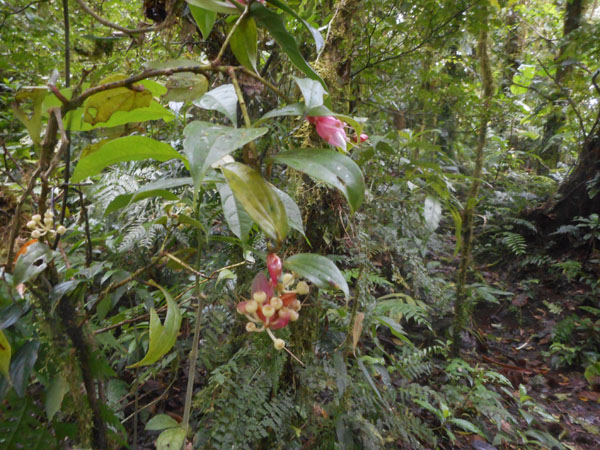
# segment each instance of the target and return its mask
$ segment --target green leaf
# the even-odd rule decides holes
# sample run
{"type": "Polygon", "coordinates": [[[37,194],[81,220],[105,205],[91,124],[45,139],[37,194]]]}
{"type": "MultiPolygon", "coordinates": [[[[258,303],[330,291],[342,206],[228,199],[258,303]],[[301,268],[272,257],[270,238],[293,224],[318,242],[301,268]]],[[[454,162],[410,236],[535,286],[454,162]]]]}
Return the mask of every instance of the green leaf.
{"type": "Polygon", "coordinates": [[[266,28],[290,59],[294,66],[308,77],[318,81],[326,88],[326,84],[321,78],[304,59],[293,36],[286,30],[283,17],[268,9],[258,2],[254,2],[251,7],[252,16],[258,21],[260,25],[266,28]]]}
{"type": "MultiPolygon", "coordinates": [[[[152,100],[152,93],[147,89],[140,90],[123,87],[106,90],[93,95],[86,99],[83,105],[84,109],[84,121],[93,125],[103,122],[107,122],[115,111],[130,111],[135,109],[149,106],[152,100]]],[[[104,84],[123,80],[127,78],[126,75],[116,74],[103,79],[99,84],[104,84]]]]}
{"type": "Polygon", "coordinates": [[[322,85],[318,82],[314,80],[310,79],[303,78],[293,77],[295,81],[300,89],[303,97],[304,97],[304,103],[307,110],[323,105],[323,100],[326,93],[322,85]]]}
{"type": "Polygon", "coordinates": [[[260,128],[238,129],[200,121],[193,121],[187,125],[184,131],[184,152],[188,159],[194,183],[195,190],[198,191],[205,175],[210,166],[232,152],[263,135],[269,130],[266,128],[260,128]]]}
{"type": "Polygon", "coordinates": [[[206,93],[199,99],[194,101],[193,104],[198,107],[209,110],[215,110],[222,113],[237,127],[237,107],[238,99],[233,84],[224,84],[206,93]]]}
{"type": "Polygon", "coordinates": [[[25,396],[25,391],[27,387],[30,375],[37,359],[38,351],[40,345],[39,341],[28,341],[13,355],[10,370],[10,376],[16,393],[21,397],[25,396]]]}
{"type": "Polygon", "coordinates": [[[178,427],[179,423],[174,419],[168,415],[164,414],[160,414],[151,418],[147,423],[144,429],[148,431],[152,431],[163,430],[169,428],[178,427]]]}
{"type": "Polygon", "coordinates": [[[584,376],[590,385],[596,384],[600,384],[600,361],[590,365],[585,369],[584,376]]]}
{"type": "Polygon", "coordinates": [[[47,266],[52,256],[52,252],[49,247],[42,243],[37,242],[30,245],[25,253],[18,258],[13,274],[13,284],[15,287],[32,279],[44,270],[47,266]]]}
{"type": "Polygon", "coordinates": [[[88,131],[100,128],[111,128],[129,123],[144,122],[154,120],[161,120],[168,122],[174,120],[175,116],[172,112],[161,105],[153,99],[148,107],[139,108],[129,111],[117,111],[112,114],[107,122],[98,123],[94,125],[88,123],[83,120],[83,107],[68,113],[65,122],[66,124],[71,118],[71,131],[88,131]]]}
{"type": "Polygon", "coordinates": [[[58,410],[59,412],[64,396],[69,390],[69,386],[65,377],[60,373],[52,382],[52,383],[46,394],[45,411],[50,422],[58,410]]]}
{"type": "Polygon", "coordinates": [[[262,229],[268,237],[278,242],[282,242],[286,237],[288,230],[288,224],[284,206],[282,201],[260,174],[255,170],[241,163],[232,163],[222,167],[223,173],[236,199],[244,208],[249,215],[262,229]]]}
{"type": "Polygon", "coordinates": [[[322,36],[318,30],[310,25],[310,24],[299,16],[293,9],[288,6],[283,2],[278,0],[267,0],[267,3],[274,5],[278,7],[286,12],[291,15],[304,25],[311,34],[315,41],[317,54],[322,49],[324,45],[324,41],[322,36]]]}
{"type": "Polygon", "coordinates": [[[349,287],[343,275],[332,261],[323,256],[315,254],[296,254],[284,260],[284,265],[287,269],[296,273],[300,276],[307,279],[320,288],[325,290],[336,289],[342,290],[347,299],[349,296],[349,287]]]}
{"type": "Polygon", "coordinates": [[[132,203],[151,197],[160,197],[169,200],[177,200],[179,197],[166,189],[170,189],[193,184],[191,176],[184,178],[177,178],[162,180],[146,184],[140,189],[133,193],[119,195],[112,200],[107,207],[103,215],[107,215],[132,203]]]}
{"type": "Polygon", "coordinates": [[[288,222],[290,227],[300,232],[304,237],[305,235],[302,217],[301,212],[298,206],[292,197],[291,198],[288,194],[272,185],[270,186],[280,198],[284,206],[286,213],[288,222]]]}
{"type": "Polygon", "coordinates": [[[148,352],[141,361],[128,366],[128,368],[138,367],[155,363],[171,349],[175,343],[180,326],[182,317],[177,304],[166,290],[153,282],[150,282],[161,290],[167,301],[167,313],[163,327],[156,311],[153,307],[150,312],[149,343],[148,352]]]}
{"type": "Polygon", "coordinates": [[[255,122],[254,126],[258,125],[268,119],[276,117],[287,116],[301,116],[305,114],[306,109],[303,103],[294,103],[275,110],[270,111],[264,115],[257,121],[255,122]]]}
{"type": "Polygon", "coordinates": [[[233,4],[226,1],[212,0],[185,0],[190,4],[201,8],[207,10],[219,13],[230,14],[240,14],[240,12],[233,4]]]}
{"type": "Polygon", "coordinates": [[[9,370],[11,357],[11,347],[2,330],[0,330],[0,372],[5,376],[7,380],[10,380],[10,374],[9,370]]]}
{"type": "Polygon", "coordinates": [[[449,418],[448,422],[458,426],[464,430],[473,433],[477,434],[484,438],[486,438],[485,434],[475,425],[469,421],[463,419],[457,418],[449,418]]]}
{"type": "Polygon", "coordinates": [[[20,305],[16,303],[14,303],[1,309],[0,310],[0,330],[5,329],[11,326],[18,321],[18,320],[24,313],[24,312],[20,305]]]}
{"type": "Polygon", "coordinates": [[[45,86],[35,86],[33,87],[23,87],[15,94],[15,101],[11,103],[11,107],[16,118],[23,123],[27,130],[35,146],[41,144],[42,117],[44,111],[42,107],[45,99],[48,93],[48,88],[45,86]],[[31,101],[31,113],[29,116],[19,105],[25,101],[31,101]]]}
{"type": "Polygon", "coordinates": [[[127,136],[107,141],[102,145],[87,152],[84,150],[74,171],[71,181],[77,183],[88,177],[99,173],[105,168],[115,163],[127,161],[136,161],[148,159],[154,159],[158,161],[164,161],[172,159],[183,159],[183,157],[168,144],[143,136],[127,136]]]}
{"type": "Polygon", "coordinates": [[[190,11],[200,30],[202,34],[204,40],[208,40],[210,34],[213,28],[214,24],[216,20],[217,13],[215,11],[211,11],[192,4],[189,4],[190,11]]]}
{"type": "Polygon", "coordinates": [[[365,188],[364,180],[361,170],[350,158],[335,151],[324,149],[298,149],[279,154],[275,157],[275,161],[285,164],[293,168],[319,180],[341,191],[348,201],[352,212],[356,211],[363,201],[365,188]]]}
{"type": "Polygon", "coordinates": [[[186,430],[181,427],[175,427],[167,429],[161,433],[156,441],[156,450],[177,450],[181,449],[184,443],[186,434],[186,430]]]}
{"type": "Polygon", "coordinates": [[[216,185],[221,198],[221,202],[225,219],[230,229],[242,242],[246,242],[250,231],[253,225],[252,219],[235,198],[231,189],[228,184],[223,183],[216,185]]]}
{"type": "Polygon", "coordinates": [[[178,73],[169,77],[166,84],[168,91],[162,98],[166,101],[170,101],[181,102],[192,101],[200,97],[205,94],[208,88],[208,81],[204,75],[191,73],[178,73]]]}
{"type": "Polygon", "coordinates": [[[250,70],[258,72],[256,65],[257,57],[257,47],[258,37],[256,23],[252,17],[245,17],[239,24],[230,40],[230,47],[234,55],[239,63],[250,70]]]}

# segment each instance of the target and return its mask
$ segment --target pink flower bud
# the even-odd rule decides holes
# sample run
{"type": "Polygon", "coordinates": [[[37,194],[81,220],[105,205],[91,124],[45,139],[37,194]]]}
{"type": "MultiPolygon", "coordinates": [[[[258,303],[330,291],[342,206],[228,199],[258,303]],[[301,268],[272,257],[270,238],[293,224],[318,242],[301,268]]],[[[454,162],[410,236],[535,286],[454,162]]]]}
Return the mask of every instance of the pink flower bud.
{"type": "Polygon", "coordinates": [[[316,125],[316,130],[320,137],[322,138],[331,145],[338,147],[346,151],[346,134],[344,129],[345,123],[332,116],[310,116],[306,119],[311,123],[316,125]]]}
{"type": "Polygon", "coordinates": [[[354,142],[358,143],[359,141],[362,142],[366,141],[369,137],[367,134],[364,133],[360,134],[359,138],[358,139],[355,135],[354,140],[354,142]]]}
{"type": "Polygon", "coordinates": [[[282,262],[278,255],[274,253],[269,253],[267,256],[267,266],[271,279],[271,283],[273,286],[277,285],[278,279],[282,272],[282,262]]]}

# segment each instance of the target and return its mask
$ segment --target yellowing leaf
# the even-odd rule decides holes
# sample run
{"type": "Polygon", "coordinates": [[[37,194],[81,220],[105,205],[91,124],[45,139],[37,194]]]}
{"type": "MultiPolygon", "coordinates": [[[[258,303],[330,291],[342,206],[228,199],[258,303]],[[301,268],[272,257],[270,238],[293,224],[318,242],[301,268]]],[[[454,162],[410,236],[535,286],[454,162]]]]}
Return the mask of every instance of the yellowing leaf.
{"type": "MultiPolygon", "coordinates": [[[[124,87],[103,91],[89,97],[84,103],[84,121],[93,125],[100,123],[107,122],[113,114],[118,111],[130,111],[136,109],[150,106],[153,97],[151,91],[140,85],[133,85],[133,89],[124,87]]],[[[124,75],[116,74],[118,75],[112,75],[102,80],[100,84],[104,84],[118,81],[128,78],[124,75]]]]}
{"type": "Polygon", "coordinates": [[[0,372],[10,381],[10,375],[9,371],[11,356],[11,347],[2,330],[0,330],[0,372]]]}

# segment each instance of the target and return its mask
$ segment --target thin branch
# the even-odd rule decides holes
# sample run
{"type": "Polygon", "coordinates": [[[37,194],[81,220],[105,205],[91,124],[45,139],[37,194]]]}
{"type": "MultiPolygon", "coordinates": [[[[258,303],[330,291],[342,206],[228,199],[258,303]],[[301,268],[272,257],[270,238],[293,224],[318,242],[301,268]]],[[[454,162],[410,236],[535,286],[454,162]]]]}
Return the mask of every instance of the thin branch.
{"type": "Polygon", "coordinates": [[[6,21],[11,15],[15,15],[19,14],[23,12],[30,7],[36,4],[40,3],[44,3],[48,1],[49,0],[36,0],[38,1],[33,1],[18,9],[13,11],[8,12],[4,12],[4,17],[2,23],[0,23],[0,28],[1,28],[5,25],[6,21]]]}
{"type": "Polygon", "coordinates": [[[212,63],[218,65],[226,49],[229,44],[231,38],[241,23],[249,14],[250,8],[252,1],[250,1],[246,6],[242,14],[240,15],[228,34],[219,51],[219,52],[212,63]]]}
{"type": "Polygon", "coordinates": [[[171,23],[171,19],[173,15],[173,2],[168,6],[169,10],[169,14],[165,20],[159,25],[133,29],[124,27],[110,21],[102,17],[98,14],[83,0],[76,0],[83,10],[97,21],[106,26],[115,29],[124,33],[127,35],[132,35],[158,31],[168,27],[171,23]]]}
{"type": "MultiPolygon", "coordinates": [[[[251,128],[252,125],[250,119],[243,94],[241,89],[233,67],[230,67],[227,72],[230,77],[236,93],[246,128],[251,128]]],[[[258,164],[258,160],[256,147],[253,141],[244,146],[243,153],[244,162],[252,167],[257,168],[258,164]]]]}

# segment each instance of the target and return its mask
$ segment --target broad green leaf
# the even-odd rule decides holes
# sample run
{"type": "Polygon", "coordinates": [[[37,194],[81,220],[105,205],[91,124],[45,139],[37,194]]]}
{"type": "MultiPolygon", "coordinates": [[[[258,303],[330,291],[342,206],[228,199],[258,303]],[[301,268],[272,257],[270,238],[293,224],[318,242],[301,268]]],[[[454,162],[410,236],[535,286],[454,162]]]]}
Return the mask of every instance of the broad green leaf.
{"type": "Polygon", "coordinates": [[[197,6],[190,3],[189,5],[190,11],[196,23],[202,34],[204,40],[208,40],[210,34],[213,28],[214,24],[216,20],[217,13],[197,6]]]}
{"type": "Polygon", "coordinates": [[[52,256],[52,252],[49,247],[44,244],[39,242],[35,242],[28,247],[26,252],[17,259],[13,274],[13,285],[17,286],[28,281],[36,276],[46,268],[52,256]]]}
{"type": "Polygon", "coordinates": [[[45,409],[46,414],[50,422],[54,416],[60,409],[63,399],[65,395],[69,390],[69,386],[65,378],[62,374],[58,374],[60,375],[56,376],[46,394],[45,409]]]}
{"type": "Polygon", "coordinates": [[[205,175],[210,166],[220,160],[225,156],[263,135],[269,130],[266,128],[260,128],[238,129],[214,124],[207,122],[195,121],[188,124],[184,130],[184,151],[188,159],[194,183],[195,190],[198,191],[205,175]]]}
{"type": "Polygon", "coordinates": [[[363,374],[367,380],[367,381],[378,397],[381,401],[384,401],[376,385],[369,372],[365,366],[363,361],[362,358],[358,358],[356,361],[363,374]]]}
{"type": "Polygon", "coordinates": [[[206,228],[201,222],[191,217],[184,214],[178,214],[178,223],[180,224],[184,224],[189,225],[200,230],[206,235],[208,235],[207,229],[206,228]]]}
{"type": "Polygon", "coordinates": [[[282,1],[276,0],[267,0],[267,3],[274,5],[278,7],[286,12],[291,15],[304,25],[311,34],[315,41],[317,54],[322,49],[324,45],[324,41],[322,36],[318,30],[310,25],[310,24],[299,16],[295,11],[282,1]]]}
{"type": "Polygon", "coordinates": [[[258,125],[263,122],[270,118],[285,116],[301,116],[305,114],[306,109],[303,103],[295,103],[270,111],[261,117],[254,125],[254,126],[258,125]]]}
{"type": "Polygon", "coordinates": [[[35,146],[41,144],[42,116],[44,112],[42,106],[48,93],[48,88],[44,86],[35,86],[33,87],[23,87],[15,94],[15,101],[11,103],[11,107],[16,118],[24,124],[35,146]],[[31,101],[31,112],[30,114],[25,110],[21,108],[22,103],[31,101]]]}
{"type": "Polygon", "coordinates": [[[293,36],[286,30],[283,17],[268,9],[259,2],[256,2],[251,5],[252,16],[258,21],[260,25],[267,29],[271,35],[287,55],[296,68],[310,78],[319,81],[326,89],[326,84],[321,78],[304,59],[293,36]]]}
{"type": "Polygon", "coordinates": [[[160,414],[151,418],[147,423],[144,430],[152,431],[163,430],[169,428],[178,427],[179,423],[174,419],[168,415],[164,414],[160,414]]]}
{"type": "Polygon", "coordinates": [[[0,373],[2,373],[7,380],[10,380],[10,374],[9,370],[11,357],[11,347],[2,330],[0,330],[0,373]]]}
{"type": "Polygon", "coordinates": [[[585,369],[584,376],[590,385],[599,384],[600,384],[600,361],[590,365],[585,369]]]}
{"type": "Polygon", "coordinates": [[[296,273],[301,277],[306,278],[318,287],[325,290],[338,289],[343,291],[347,299],[349,296],[349,287],[343,275],[331,260],[323,256],[315,254],[296,254],[284,260],[284,267],[296,273]]]}
{"type": "Polygon", "coordinates": [[[219,13],[230,14],[240,14],[240,12],[233,4],[226,1],[214,0],[185,0],[190,4],[201,8],[207,10],[219,13]]]}
{"type": "Polygon", "coordinates": [[[340,190],[348,201],[352,212],[356,211],[363,201],[365,188],[364,180],[361,170],[350,158],[335,151],[324,149],[300,149],[286,152],[279,154],[275,157],[275,161],[285,164],[340,190]]]}
{"type": "Polygon", "coordinates": [[[90,151],[83,151],[78,163],[73,173],[72,182],[77,183],[90,176],[98,174],[105,168],[115,163],[127,161],[136,161],[148,159],[154,159],[158,161],[164,161],[172,159],[183,159],[183,157],[168,144],[147,137],[134,135],[107,141],[98,148],[94,148],[90,151]]]}
{"type": "Polygon", "coordinates": [[[166,189],[170,189],[193,184],[190,176],[185,178],[176,178],[156,181],[145,185],[137,191],[133,193],[119,195],[112,200],[107,207],[103,215],[107,215],[132,203],[151,197],[160,197],[169,200],[177,200],[179,197],[166,189]]]}
{"type": "Polygon", "coordinates": [[[288,194],[272,185],[270,186],[280,198],[285,208],[286,213],[288,221],[290,227],[300,232],[304,236],[305,236],[302,217],[301,212],[298,206],[292,197],[291,198],[288,194]]]}
{"type": "Polygon", "coordinates": [[[323,105],[323,100],[326,93],[322,85],[317,81],[310,79],[303,78],[293,77],[295,81],[300,89],[303,97],[304,97],[304,103],[307,110],[323,105]]]}
{"type": "Polygon", "coordinates": [[[177,450],[181,449],[184,443],[186,434],[186,430],[181,427],[175,427],[167,429],[160,434],[156,441],[156,450],[177,450]]]}
{"type": "Polygon", "coordinates": [[[163,95],[167,92],[167,88],[163,85],[162,84],[152,80],[148,79],[138,82],[150,91],[154,97],[159,97],[163,95]]]}
{"type": "Polygon", "coordinates": [[[438,228],[441,218],[442,214],[442,210],[440,202],[436,199],[428,196],[425,200],[423,210],[423,216],[425,220],[426,225],[430,232],[434,231],[438,228]]]}
{"type": "Polygon", "coordinates": [[[258,72],[256,65],[257,57],[257,47],[258,37],[256,23],[252,17],[246,17],[239,23],[238,27],[235,31],[230,40],[230,47],[234,55],[239,63],[250,70],[258,72]]]}
{"type": "Polygon", "coordinates": [[[152,283],[162,291],[167,303],[167,313],[163,326],[156,311],[153,307],[150,312],[149,343],[148,351],[142,360],[127,367],[129,368],[138,367],[155,363],[171,349],[175,343],[177,335],[179,331],[182,317],[177,304],[168,292],[162,287],[154,283],[152,283]]]}
{"type": "Polygon", "coordinates": [[[267,236],[277,242],[282,242],[286,237],[288,230],[288,224],[284,205],[280,198],[273,190],[268,182],[255,170],[241,163],[232,163],[222,167],[223,173],[236,199],[244,208],[249,215],[262,229],[267,236]]]}
{"type": "Polygon", "coordinates": [[[111,128],[130,123],[144,122],[154,120],[161,120],[168,122],[174,120],[175,116],[172,112],[161,105],[157,101],[153,100],[148,107],[139,108],[129,111],[117,111],[112,114],[107,122],[98,123],[93,125],[84,121],[83,112],[83,108],[79,108],[67,114],[66,123],[71,119],[71,125],[70,129],[73,131],[87,131],[100,128],[111,128]]]}
{"type": "Polygon", "coordinates": [[[473,433],[477,434],[484,438],[486,438],[485,434],[478,427],[472,423],[466,420],[458,418],[449,418],[448,422],[458,426],[464,430],[473,433]]]}
{"type": "Polygon", "coordinates": [[[200,97],[205,94],[208,88],[208,81],[204,75],[191,73],[177,73],[168,78],[166,85],[168,92],[162,97],[167,101],[183,102],[188,101],[192,101],[200,97]]]}
{"type": "MultiPolygon", "coordinates": [[[[100,92],[86,99],[83,105],[84,109],[84,121],[93,125],[108,121],[113,113],[117,111],[130,111],[139,108],[148,107],[152,100],[152,93],[141,85],[136,85],[132,87],[142,87],[142,90],[121,87],[100,92]]],[[[104,84],[122,80],[128,78],[124,75],[119,74],[112,75],[102,80],[99,84],[104,84]]]]}
{"type": "Polygon", "coordinates": [[[237,107],[238,99],[233,84],[224,84],[206,93],[199,99],[194,101],[193,104],[198,107],[209,110],[215,110],[222,113],[237,127],[237,107]]]}
{"type": "Polygon", "coordinates": [[[246,242],[250,231],[253,225],[252,219],[235,198],[231,189],[228,184],[223,183],[216,185],[221,198],[221,202],[225,219],[230,229],[242,242],[246,242]]]}

